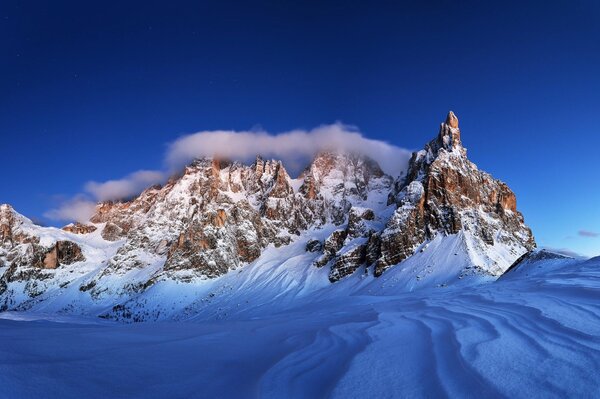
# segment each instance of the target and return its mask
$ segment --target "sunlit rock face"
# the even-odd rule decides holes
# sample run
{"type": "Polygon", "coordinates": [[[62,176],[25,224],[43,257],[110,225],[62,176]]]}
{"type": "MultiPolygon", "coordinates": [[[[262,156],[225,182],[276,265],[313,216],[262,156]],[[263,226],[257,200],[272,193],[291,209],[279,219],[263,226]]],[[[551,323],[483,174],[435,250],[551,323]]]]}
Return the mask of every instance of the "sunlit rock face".
{"type": "Polygon", "coordinates": [[[364,203],[376,197],[383,207],[394,180],[385,174],[375,161],[355,154],[319,153],[297,180],[290,177],[281,161],[258,158],[250,165],[214,159],[199,159],[187,167],[180,176],[173,178],[163,187],[152,187],[130,202],[108,202],[99,205],[91,222],[104,225],[100,234],[108,241],[126,240],[125,244],[110,262],[118,269],[143,268],[149,263],[137,255],[140,249],[158,256],[165,255],[164,275],[174,276],[173,271],[187,271],[197,276],[214,278],[255,260],[268,245],[279,247],[287,244],[303,231],[328,224],[343,225],[348,222],[348,215],[354,203],[364,203]]]}
{"type": "Polygon", "coordinates": [[[54,236],[47,236],[41,233],[44,229],[18,213],[9,205],[3,204],[0,208],[0,310],[5,310],[15,303],[13,285],[22,288],[27,297],[35,297],[43,293],[47,287],[43,282],[55,278],[54,270],[63,266],[85,261],[86,259],[81,248],[78,244],[67,239],[61,240],[54,236]]]}
{"type": "Polygon", "coordinates": [[[62,228],[65,231],[76,234],[89,234],[95,232],[98,228],[94,226],[89,224],[76,223],[72,223],[67,225],[62,228]]]}
{"type": "MultiPolygon", "coordinates": [[[[463,230],[471,240],[470,245],[483,251],[498,244],[505,246],[512,255],[517,256],[535,247],[535,241],[530,229],[525,225],[523,217],[516,207],[516,197],[506,184],[481,171],[467,159],[467,151],[462,145],[457,117],[450,111],[445,123],[441,124],[438,136],[420,151],[413,154],[406,177],[396,182],[395,188],[390,195],[390,203],[396,204],[397,208],[381,236],[381,257],[377,262],[375,273],[379,275],[390,266],[396,264],[411,255],[417,246],[439,234],[455,234],[463,230]]],[[[485,265],[491,273],[500,274],[509,264],[485,265]]]]}
{"type": "Polygon", "coordinates": [[[375,160],[357,154],[329,151],[317,154],[297,179],[290,176],[282,161],[258,158],[250,164],[210,158],[197,159],[162,186],[151,186],[133,199],[99,203],[88,224],[75,223],[59,229],[37,226],[7,205],[0,205],[0,307],[24,309],[70,292],[71,299],[61,306],[67,311],[97,304],[121,303],[138,297],[155,285],[219,279],[281,254],[278,262],[285,263],[289,247],[297,241],[302,241],[303,272],[290,273],[288,285],[301,284],[305,275],[315,272],[333,284],[354,275],[378,277],[394,266],[403,271],[403,264],[425,252],[430,244],[435,243],[437,258],[428,258],[425,269],[446,268],[443,282],[474,271],[487,276],[499,276],[518,258],[535,247],[535,241],[517,208],[516,197],[506,184],[481,171],[467,158],[457,116],[451,111],[433,140],[412,156],[405,172],[399,178],[386,175],[375,160]]]}

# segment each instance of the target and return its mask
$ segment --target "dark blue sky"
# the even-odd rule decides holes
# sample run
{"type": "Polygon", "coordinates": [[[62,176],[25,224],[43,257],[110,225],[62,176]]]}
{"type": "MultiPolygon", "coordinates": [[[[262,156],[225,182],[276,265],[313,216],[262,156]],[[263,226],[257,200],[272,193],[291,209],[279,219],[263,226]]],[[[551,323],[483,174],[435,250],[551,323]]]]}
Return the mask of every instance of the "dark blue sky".
{"type": "Polygon", "coordinates": [[[21,213],[38,218],[60,199],[80,193],[85,181],[115,179],[141,168],[160,169],[167,144],[183,134],[202,130],[263,128],[271,133],[339,121],[358,126],[366,136],[416,150],[437,133],[438,125],[450,108],[460,117],[463,140],[474,163],[508,183],[518,196],[519,206],[541,245],[571,249],[589,255],[600,254],[600,220],[600,168],[597,154],[600,143],[600,8],[596,1],[534,2],[337,2],[196,2],[123,2],[3,1],[0,5],[0,202],[12,203],[21,213]]]}

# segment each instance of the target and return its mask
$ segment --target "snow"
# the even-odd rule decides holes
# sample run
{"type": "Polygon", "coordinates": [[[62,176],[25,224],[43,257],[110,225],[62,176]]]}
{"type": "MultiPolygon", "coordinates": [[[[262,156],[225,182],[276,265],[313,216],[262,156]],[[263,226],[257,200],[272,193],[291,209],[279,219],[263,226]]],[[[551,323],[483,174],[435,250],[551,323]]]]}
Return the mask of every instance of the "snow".
{"type": "MultiPolygon", "coordinates": [[[[101,237],[102,223],[92,234],[78,235],[52,228],[43,228],[22,217],[18,229],[39,238],[44,247],[63,239],[79,244],[87,261],[40,272],[39,278],[11,281],[5,292],[8,308],[22,311],[0,313],[0,397],[141,397],[340,397],[600,397],[600,382],[596,374],[600,362],[599,259],[584,260],[537,254],[497,279],[527,248],[495,228],[494,245],[485,244],[476,233],[482,225],[501,227],[497,218],[478,208],[467,208],[460,213],[463,230],[450,236],[441,231],[424,242],[415,244],[414,254],[375,279],[373,267],[361,267],[353,274],[331,285],[328,279],[330,268],[313,266],[320,254],[305,251],[309,239],[324,240],[350,220],[348,211],[359,215],[371,208],[375,214],[374,220],[360,220],[355,227],[382,231],[389,218],[404,219],[424,192],[422,181],[413,181],[402,194],[409,200],[399,207],[386,205],[393,180],[385,176],[364,181],[356,178],[361,166],[330,155],[310,170],[326,201],[336,202],[337,226],[328,214],[297,235],[276,224],[283,246],[268,245],[253,263],[232,262],[228,273],[210,279],[194,270],[165,269],[166,243],[180,235],[184,223],[200,210],[206,217],[239,202],[277,207],[282,199],[262,197],[272,186],[276,161],[266,161],[262,187],[243,188],[242,171],[236,164],[221,170],[217,199],[199,195],[198,188],[211,182],[204,174],[213,172],[206,160],[189,167],[179,181],[167,184],[150,210],[141,212],[158,192],[145,191],[129,216],[135,228],[128,239],[110,243],[101,237]]],[[[368,240],[366,236],[348,236],[338,257],[368,240]]],[[[219,255],[209,261],[225,260],[232,242],[217,234],[219,255]]],[[[285,176],[296,194],[287,199],[291,210],[303,180],[285,176]]],[[[440,159],[451,166],[465,154],[443,151],[440,159]]],[[[235,227],[247,237],[258,234],[242,221],[235,227]]],[[[433,157],[431,150],[418,152],[418,158],[433,157]]]]}
{"type": "MultiPolygon", "coordinates": [[[[311,275],[291,275],[277,271],[307,261],[311,254],[297,255],[293,246],[289,250],[291,264],[273,264],[269,284],[258,268],[241,269],[238,274],[250,273],[258,285],[251,296],[273,289],[283,294],[278,301],[269,301],[267,293],[255,298],[256,305],[217,320],[214,312],[200,312],[186,321],[125,324],[96,319],[29,313],[4,313],[0,319],[0,396],[9,398],[202,397],[236,398],[325,397],[342,398],[509,397],[513,398],[552,397],[594,398],[600,396],[600,301],[600,260],[546,259],[529,262],[499,280],[417,290],[413,292],[391,291],[370,295],[368,279],[350,279],[321,291],[311,275]],[[295,298],[286,302],[288,294],[295,298]]],[[[240,277],[224,300],[233,308],[246,279],[240,277]]],[[[443,243],[431,242],[422,256],[443,243]]],[[[179,288],[203,285],[179,284],[179,288]]],[[[452,243],[462,245],[456,236],[452,243]]],[[[215,282],[205,282],[206,288],[215,282]]]]}

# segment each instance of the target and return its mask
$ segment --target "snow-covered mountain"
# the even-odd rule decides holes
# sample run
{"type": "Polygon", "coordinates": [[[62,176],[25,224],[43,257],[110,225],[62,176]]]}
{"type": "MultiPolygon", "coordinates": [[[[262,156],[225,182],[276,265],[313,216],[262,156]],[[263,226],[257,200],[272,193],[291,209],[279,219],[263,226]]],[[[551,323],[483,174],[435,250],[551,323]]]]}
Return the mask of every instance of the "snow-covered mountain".
{"type": "Polygon", "coordinates": [[[502,275],[516,260],[536,247],[534,238],[516,207],[516,198],[506,184],[477,169],[469,160],[462,144],[456,116],[450,111],[436,138],[412,156],[406,174],[397,178],[385,174],[376,161],[357,154],[329,152],[319,154],[298,178],[291,178],[281,161],[258,158],[250,165],[215,159],[198,159],[161,187],[150,187],[131,201],[99,203],[89,224],[72,224],[60,229],[37,226],[7,205],[0,205],[0,310],[29,310],[96,315],[108,318],[135,320],[195,317],[204,313],[221,317],[267,303],[290,307],[298,296],[317,296],[334,290],[373,293],[472,283],[502,275]]]}

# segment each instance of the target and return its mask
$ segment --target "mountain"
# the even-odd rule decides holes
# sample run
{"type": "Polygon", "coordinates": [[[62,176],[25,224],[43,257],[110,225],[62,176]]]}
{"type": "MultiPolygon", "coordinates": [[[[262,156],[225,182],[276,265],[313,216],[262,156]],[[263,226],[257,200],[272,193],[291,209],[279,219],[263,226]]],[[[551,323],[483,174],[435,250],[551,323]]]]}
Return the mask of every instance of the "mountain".
{"type": "Polygon", "coordinates": [[[0,206],[0,309],[35,310],[94,315],[115,319],[138,320],[192,317],[203,312],[222,314],[237,303],[237,312],[270,301],[284,306],[298,296],[316,295],[323,290],[383,292],[470,283],[498,277],[520,257],[535,248],[534,237],[517,210],[515,194],[504,183],[477,169],[463,148],[457,117],[450,111],[436,138],[413,154],[406,173],[397,178],[385,174],[376,161],[357,154],[330,152],[318,154],[298,178],[291,178],[281,161],[258,158],[250,165],[219,159],[198,159],[162,186],[152,186],[130,201],[99,203],[89,224],[72,224],[60,229],[37,226],[7,205],[0,206]]]}

